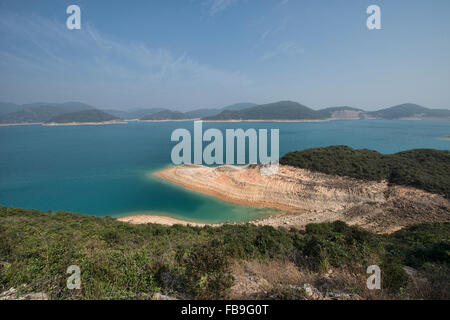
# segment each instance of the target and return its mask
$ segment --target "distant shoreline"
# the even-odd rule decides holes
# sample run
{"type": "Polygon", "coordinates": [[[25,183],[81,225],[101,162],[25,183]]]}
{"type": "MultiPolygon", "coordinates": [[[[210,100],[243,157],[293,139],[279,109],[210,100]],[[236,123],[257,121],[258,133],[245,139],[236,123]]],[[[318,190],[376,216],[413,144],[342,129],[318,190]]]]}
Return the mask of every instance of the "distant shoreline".
{"type": "Polygon", "coordinates": [[[132,120],[127,120],[125,121],[142,122],[184,122],[195,121],[199,121],[200,119],[172,119],[160,120],[146,120],[134,119],[130,119],[132,120]]]}
{"type": "MultiPolygon", "coordinates": [[[[96,122],[82,122],[60,123],[47,123],[41,122],[31,123],[10,123],[0,124],[0,127],[37,125],[46,126],[83,126],[102,125],[125,124],[132,122],[142,122],[146,123],[161,122],[190,122],[195,121],[225,123],[238,123],[242,122],[255,123],[271,122],[280,123],[298,123],[302,122],[309,123],[321,122],[338,121],[362,121],[366,120],[389,121],[450,121],[450,119],[438,119],[434,118],[426,119],[415,119],[411,118],[399,119],[349,119],[339,118],[317,119],[282,120],[273,119],[269,120],[203,120],[199,119],[189,119],[167,120],[151,120],[129,119],[118,121],[96,122]]],[[[450,136],[445,136],[444,139],[450,139],[450,136]]]]}
{"type": "MultiPolygon", "coordinates": [[[[301,122],[325,122],[333,120],[340,120],[338,119],[318,119],[310,120],[312,119],[286,120],[272,119],[270,120],[202,120],[200,121],[207,122],[284,122],[288,123],[301,122]]],[[[345,120],[355,120],[353,119],[342,119],[345,120]]]]}
{"type": "Polygon", "coordinates": [[[128,123],[127,121],[123,120],[111,120],[113,121],[95,122],[80,122],[60,123],[53,123],[55,122],[47,123],[42,123],[43,126],[72,126],[91,125],[105,125],[120,124],[124,124],[128,123]]]}
{"type": "Polygon", "coordinates": [[[61,123],[45,123],[41,122],[37,123],[18,123],[4,124],[0,124],[0,127],[17,126],[39,125],[44,126],[80,126],[87,125],[85,126],[100,125],[105,125],[122,124],[126,124],[129,122],[124,120],[122,121],[117,121],[97,122],[81,122],[61,123]]]}
{"type": "Polygon", "coordinates": [[[0,124],[0,127],[17,126],[26,126],[37,125],[41,125],[44,123],[8,123],[4,124],[0,124]]]}

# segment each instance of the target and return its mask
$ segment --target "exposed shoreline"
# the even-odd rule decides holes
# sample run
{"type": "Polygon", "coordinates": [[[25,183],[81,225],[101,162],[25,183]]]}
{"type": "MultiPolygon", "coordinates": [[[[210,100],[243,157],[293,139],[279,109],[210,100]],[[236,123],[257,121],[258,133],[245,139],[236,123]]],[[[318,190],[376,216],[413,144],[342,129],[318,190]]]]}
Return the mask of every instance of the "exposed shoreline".
{"type": "MultiPolygon", "coordinates": [[[[372,231],[383,233],[390,233],[412,224],[426,222],[441,222],[450,221],[450,202],[441,196],[413,188],[398,186],[391,186],[386,182],[364,181],[346,177],[333,176],[287,166],[280,166],[277,174],[261,175],[260,171],[261,167],[257,165],[209,167],[197,165],[182,165],[164,169],[153,174],[163,179],[191,190],[216,197],[225,201],[248,206],[279,209],[280,212],[269,217],[248,222],[257,225],[267,225],[275,227],[286,227],[303,228],[310,223],[330,222],[340,220],[352,225],[357,225],[372,231]]],[[[221,224],[198,223],[165,217],[140,215],[122,218],[118,220],[133,223],[159,223],[169,225],[176,224],[206,226],[205,225],[217,226],[221,224]]]]}
{"type": "Polygon", "coordinates": [[[47,123],[42,123],[43,126],[74,126],[93,125],[103,125],[122,124],[127,124],[127,121],[121,120],[111,120],[113,121],[95,122],[80,122],[60,123],[53,123],[55,122],[47,123]]]}
{"type": "MultiPolygon", "coordinates": [[[[150,122],[148,123],[157,122],[186,122],[199,121],[206,122],[229,123],[239,123],[243,122],[254,123],[270,122],[281,123],[307,123],[324,122],[344,120],[361,121],[368,120],[401,121],[450,121],[450,119],[432,118],[404,118],[391,120],[389,119],[365,118],[367,119],[344,118],[310,119],[289,120],[291,119],[283,120],[276,119],[262,120],[203,120],[199,118],[193,119],[183,119],[175,120],[177,119],[155,120],[127,119],[119,121],[95,122],[85,122],[57,123],[46,123],[42,122],[30,123],[26,122],[22,123],[6,123],[0,124],[0,127],[33,125],[50,126],[70,126],[93,125],[127,124],[129,122],[150,122]]],[[[449,137],[443,137],[446,139],[449,137]]]]}
{"type": "Polygon", "coordinates": [[[177,224],[183,225],[187,225],[201,227],[208,225],[220,225],[218,224],[202,223],[189,221],[180,219],[173,218],[168,216],[164,216],[150,215],[143,214],[141,215],[135,215],[117,218],[118,221],[131,223],[132,224],[144,224],[151,223],[164,225],[171,226],[177,224]]]}
{"type": "MultiPolygon", "coordinates": [[[[287,123],[308,122],[325,122],[335,120],[341,120],[341,119],[338,119],[329,118],[327,119],[297,119],[299,120],[291,119],[282,120],[278,119],[257,120],[252,120],[248,119],[244,120],[237,119],[233,120],[202,120],[200,121],[207,122],[232,122],[230,123],[237,122],[276,122],[287,123]]],[[[342,120],[354,120],[356,119],[342,119],[342,120]]]]}
{"type": "MultiPolygon", "coordinates": [[[[236,166],[226,165],[219,167],[209,167],[198,165],[183,165],[179,166],[172,166],[152,174],[158,177],[181,186],[187,189],[216,197],[224,201],[240,205],[250,206],[260,208],[268,208],[292,212],[304,212],[304,210],[289,204],[278,201],[272,201],[268,200],[263,197],[248,197],[249,190],[243,190],[239,188],[232,190],[225,190],[234,182],[230,181],[213,181],[214,185],[210,184],[215,177],[211,177],[217,172],[223,172],[236,170],[244,174],[255,174],[259,175],[259,168],[249,169],[252,166],[236,166]],[[190,175],[193,173],[195,176],[190,175]]],[[[219,176],[219,180],[233,180],[225,175],[219,176]]]]}

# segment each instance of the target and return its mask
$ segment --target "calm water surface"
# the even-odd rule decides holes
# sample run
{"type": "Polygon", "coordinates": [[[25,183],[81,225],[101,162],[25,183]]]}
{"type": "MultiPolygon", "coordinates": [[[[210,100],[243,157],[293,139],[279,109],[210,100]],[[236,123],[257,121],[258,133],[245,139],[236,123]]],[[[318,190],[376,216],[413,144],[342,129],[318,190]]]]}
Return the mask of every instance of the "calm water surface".
{"type": "MultiPolygon", "coordinates": [[[[211,197],[188,191],[154,177],[150,174],[171,164],[170,153],[175,143],[170,142],[170,134],[177,128],[193,129],[193,122],[157,122],[149,123],[131,122],[127,124],[98,126],[20,126],[0,127],[0,205],[53,211],[64,210],[102,216],[122,216],[139,213],[163,215],[190,220],[207,222],[246,221],[268,214],[267,210],[258,209],[230,204],[211,197]]],[[[301,149],[333,145],[347,145],[352,147],[373,149],[383,153],[391,153],[416,148],[432,148],[450,150],[450,140],[442,138],[450,134],[450,121],[395,121],[365,120],[361,121],[339,121],[304,123],[300,122],[294,123],[203,123],[204,130],[212,127],[224,130],[228,128],[280,128],[280,154],[301,149]]]]}

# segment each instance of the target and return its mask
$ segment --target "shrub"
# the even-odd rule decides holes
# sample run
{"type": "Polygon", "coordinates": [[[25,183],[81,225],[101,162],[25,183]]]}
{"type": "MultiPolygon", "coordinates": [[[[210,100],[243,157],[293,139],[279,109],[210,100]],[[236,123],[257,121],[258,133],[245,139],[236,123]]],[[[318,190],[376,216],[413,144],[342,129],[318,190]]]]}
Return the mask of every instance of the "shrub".
{"type": "Polygon", "coordinates": [[[381,272],[382,281],[382,285],[383,289],[386,289],[392,293],[400,293],[402,288],[403,290],[407,285],[410,277],[406,273],[403,268],[403,264],[398,259],[391,258],[385,262],[380,266],[382,273],[381,272]]]}
{"type": "Polygon", "coordinates": [[[208,244],[198,246],[184,257],[182,263],[185,267],[185,275],[188,293],[189,291],[195,299],[223,299],[228,297],[230,289],[233,283],[233,279],[230,270],[230,265],[229,260],[215,244],[208,244]]]}

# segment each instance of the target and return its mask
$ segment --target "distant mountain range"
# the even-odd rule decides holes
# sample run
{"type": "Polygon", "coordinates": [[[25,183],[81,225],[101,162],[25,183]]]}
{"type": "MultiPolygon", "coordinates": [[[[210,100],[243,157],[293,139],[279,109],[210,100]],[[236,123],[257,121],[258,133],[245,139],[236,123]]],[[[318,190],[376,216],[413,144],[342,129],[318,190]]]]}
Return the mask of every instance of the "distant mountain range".
{"type": "Polygon", "coordinates": [[[140,109],[136,109],[129,111],[124,111],[109,109],[104,111],[110,114],[126,120],[140,119],[141,120],[171,120],[194,119],[201,119],[206,117],[218,115],[220,113],[225,110],[240,110],[251,107],[256,106],[256,104],[252,103],[239,103],[219,108],[207,108],[197,109],[189,111],[183,113],[178,111],[174,111],[167,109],[162,108],[140,109]],[[155,115],[156,113],[160,113],[159,115],[155,115]],[[163,118],[165,114],[167,117],[163,118]]]}
{"type": "Polygon", "coordinates": [[[16,124],[37,123],[104,122],[118,120],[130,120],[134,119],[155,121],[162,120],[187,120],[198,119],[216,121],[241,120],[315,120],[338,119],[381,119],[390,120],[409,119],[450,120],[450,109],[431,109],[411,103],[403,104],[384,109],[369,112],[361,109],[346,106],[332,107],[316,110],[293,101],[280,101],[273,103],[259,105],[252,103],[241,103],[213,109],[198,109],[186,112],[175,111],[162,108],[134,109],[129,111],[113,110],[99,110],[92,106],[78,102],[54,103],[36,103],[20,105],[0,101],[0,124],[16,124]]]}
{"type": "MultiPolygon", "coordinates": [[[[52,118],[63,114],[86,110],[94,110],[95,108],[89,105],[77,102],[68,102],[66,103],[38,103],[19,105],[7,104],[6,109],[0,109],[0,124],[23,123],[43,123],[48,121],[52,118]],[[2,113],[6,110],[16,110],[8,113],[2,113]]],[[[3,103],[0,103],[0,108],[3,108],[3,103]]]]}
{"type": "Polygon", "coordinates": [[[408,103],[381,110],[372,112],[367,112],[368,118],[372,117],[378,119],[386,119],[391,120],[396,119],[417,118],[421,119],[425,118],[436,119],[446,118],[450,118],[450,110],[446,109],[431,109],[421,106],[414,104],[408,103]]]}
{"type": "Polygon", "coordinates": [[[256,104],[252,103],[239,103],[215,109],[197,109],[183,113],[178,111],[172,111],[168,109],[164,109],[156,112],[150,113],[145,116],[140,118],[142,120],[182,120],[197,119],[201,119],[217,115],[224,111],[237,111],[256,106],[256,104]]]}
{"type": "Polygon", "coordinates": [[[412,119],[427,119],[434,120],[439,119],[446,120],[450,120],[450,110],[444,109],[431,109],[413,104],[404,104],[372,112],[368,112],[361,109],[346,106],[338,107],[333,107],[317,110],[308,107],[292,101],[281,101],[279,102],[255,106],[239,110],[225,110],[216,115],[205,117],[202,120],[300,120],[313,120],[336,119],[383,119],[387,120],[412,119]]]}

